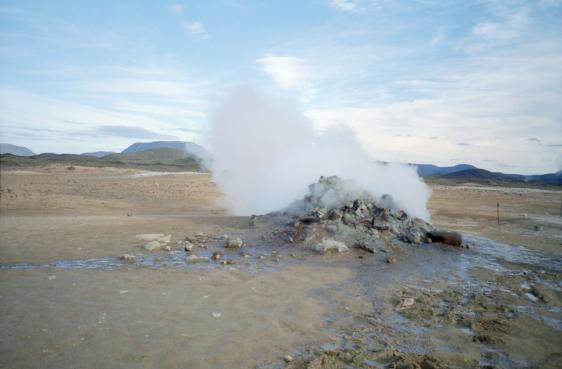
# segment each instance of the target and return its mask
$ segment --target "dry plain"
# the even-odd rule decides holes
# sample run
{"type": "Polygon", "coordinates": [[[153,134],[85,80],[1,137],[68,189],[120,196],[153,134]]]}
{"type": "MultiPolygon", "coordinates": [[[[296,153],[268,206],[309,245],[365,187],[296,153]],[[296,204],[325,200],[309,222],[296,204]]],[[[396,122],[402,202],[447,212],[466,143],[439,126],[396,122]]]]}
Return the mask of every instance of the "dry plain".
{"type": "Polygon", "coordinates": [[[208,173],[163,173],[124,169],[55,166],[1,171],[0,212],[0,368],[271,368],[288,366],[298,368],[335,367],[391,367],[403,364],[411,367],[460,368],[501,367],[560,367],[562,362],[560,264],[562,245],[562,220],[559,216],[561,191],[556,189],[533,189],[433,184],[429,206],[434,225],[514,245],[520,245],[555,263],[552,268],[511,259],[496,262],[504,270],[474,263],[465,269],[460,251],[438,246],[420,247],[398,254],[395,266],[380,262],[382,257],[355,250],[344,256],[319,256],[299,245],[260,244],[260,236],[268,232],[269,224],[258,224],[254,230],[248,228],[248,218],[229,215],[222,203],[220,191],[208,173]],[[248,255],[233,265],[177,265],[184,252],[175,242],[201,232],[210,235],[236,235],[248,240],[248,255]],[[172,234],[173,263],[167,264],[168,252],[155,253],[148,265],[118,264],[120,254],[145,254],[135,236],[144,233],[172,234]],[[484,302],[459,287],[468,277],[491,285],[491,294],[483,293],[484,302]],[[454,321],[443,320],[439,312],[421,309],[423,303],[437,306],[446,300],[454,321]],[[401,312],[396,302],[410,295],[417,301],[413,308],[401,312]],[[461,325],[456,319],[471,312],[487,318],[461,325]],[[466,313],[452,309],[463,294],[470,297],[466,313]],[[289,353],[295,360],[287,364],[282,358],[289,353]],[[500,202],[500,222],[498,226],[496,204],[500,202]],[[429,292],[419,296],[420,285],[429,292]]]}

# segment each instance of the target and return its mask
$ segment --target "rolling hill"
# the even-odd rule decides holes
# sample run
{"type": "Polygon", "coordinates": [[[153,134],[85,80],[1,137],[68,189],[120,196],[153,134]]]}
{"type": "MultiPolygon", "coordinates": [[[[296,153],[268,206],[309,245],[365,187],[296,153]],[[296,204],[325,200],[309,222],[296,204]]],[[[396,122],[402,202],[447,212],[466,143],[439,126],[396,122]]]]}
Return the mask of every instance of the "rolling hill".
{"type": "Polygon", "coordinates": [[[159,171],[199,171],[203,170],[199,159],[180,150],[174,149],[165,148],[161,149],[155,149],[134,153],[123,154],[121,153],[109,155],[101,158],[93,156],[73,154],[57,154],[47,153],[31,156],[18,156],[10,154],[0,154],[0,165],[4,168],[21,168],[43,166],[57,164],[81,166],[100,167],[132,168],[159,171]]]}
{"type": "Polygon", "coordinates": [[[115,154],[115,152],[107,151],[97,151],[95,152],[91,152],[83,153],[80,155],[87,156],[91,156],[100,158],[113,154],[115,154]]]}
{"type": "Polygon", "coordinates": [[[4,143],[0,143],[0,154],[9,154],[21,156],[30,156],[35,155],[35,153],[27,148],[25,147],[10,144],[4,143]]]}
{"type": "Polygon", "coordinates": [[[141,152],[149,150],[166,148],[179,150],[187,153],[198,158],[202,161],[207,161],[211,159],[211,154],[203,147],[197,144],[191,142],[181,141],[156,141],[152,142],[137,142],[131,145],[121,152],[123,154],[128,154],[141,152]]]}
{"type": "Polygon", "coordinates": [[[454,166],[442,167],[430,164],[411,164],[417,167],[417,171],[419,175],[423,177],[441,175],[462,171],[466,170],[477,169],[475,166],[467,164],[459,164],[454,166]]]}

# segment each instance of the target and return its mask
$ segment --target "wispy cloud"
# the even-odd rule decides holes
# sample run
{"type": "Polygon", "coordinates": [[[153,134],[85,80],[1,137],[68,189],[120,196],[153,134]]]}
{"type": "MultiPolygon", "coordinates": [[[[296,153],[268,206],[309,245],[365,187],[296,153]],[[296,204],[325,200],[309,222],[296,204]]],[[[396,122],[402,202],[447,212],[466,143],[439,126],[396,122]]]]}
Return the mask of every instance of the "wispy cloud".
{"type": "Polygon", "coordinates": [[[306,83],[308,76],[306,69],[304,60],[293,56],[283,56],[267,55],[256,60],[263,68],[264,72],[276,83],[283,89],[293,89],[303,85],[306,83]]]}
{"type": "Polygon", "coordinates": [[[184,23],[184,29],[193,37],[197,39],[203,40],[209,38],[209,35],[206,29],[202,23],[198,21],[194,21],[190,22],[184,23]]]}
{"type": "Polygon", "coordinates": [[[110,136],[121,137],[135,139],[160,139],[165,140],[178,139],[177,136],[163,134],[140,127],[136,126],[112,125],[102,125],[93,128],[91,132],[96,136],[102,136],[100,137],[110,136]]]}
{"type": "Polygon", "coordinates": [[[359,0],[329,0],[331,6],[341,11],[348,12],[354,12],[358,11],[360,2],[359,0]]]}
{"type": "Polygon", "coordinates": [[[169,7],[171,11],[177,14],[181,14],[183,13],[185,9],[185,5],[180,3],[176,3],[178,4],[174,4],[169,7]]]}

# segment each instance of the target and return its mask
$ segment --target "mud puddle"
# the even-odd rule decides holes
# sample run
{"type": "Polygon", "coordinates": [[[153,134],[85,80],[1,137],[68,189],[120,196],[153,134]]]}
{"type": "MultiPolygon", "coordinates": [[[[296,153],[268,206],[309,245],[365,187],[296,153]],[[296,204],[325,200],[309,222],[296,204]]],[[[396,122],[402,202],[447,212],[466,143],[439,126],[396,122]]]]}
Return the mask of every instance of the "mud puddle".
{"type": "Polygon", "coordinates": [[[471,249],[461,249],[433,244],[401,245],[394,253],[397,263],[389,264],[385,253],[372,254],[355,249],[345,255],[321,256],[292,245],[260,244],[257,240],[240,250],[226,250],[218,243],[195,251],[198,256],[209,258],[217,251],[223,252],[222,260],[232,260],[231,264],[222,265],[218,260],[192,264],[185,260],[188,253],[178,250],[149,253],[133,253],[134,262],[126,262],[116,257],[104,257],[92,259],[60,260],[42,264],[3,264],[0,269],[28,269],[41,268],[114,270],[125,268],[175,269],[188,268],[211,271],[218,268],[235,268],[251,274],[283,269],[297,263],[318,267],[327,266],[351,270],[354,276],[330,288],[320,288],[312,294],[330,307],[323,316],[325,331],[334,338],[329,344],[301,346],[291,351],[291,362],[282,359],[262,364],[259,368],[479,368],[510,368],[557,367],[561,364],[562,310],[562,257],[504,244],[476,236],[464,235],[471,249]]]}
{"type": "MultiPolygon", "coordinates": [[[[353,282],[342,285],[335,291],[321,292],[320,297],[335,308],[334,312],[325,318],[327,329],[336,337],[335,342],[327,346],[306,347],[295,353],[299,359],[289,364],[289,368],[506,368],[559,367],[562,363],[561,345],[562,329],[562,286],[560,257],[500,243],[476,236],[466,236],[471,248],[461,250],[435,245],[413,247],[398,255],[396,264],[388,265],[377,260],[377,255],[364,254],[354,261],[355,276],[353,282]]],[[[268,368],[286,367],[282,360],[262,366],[268,368]]]]}

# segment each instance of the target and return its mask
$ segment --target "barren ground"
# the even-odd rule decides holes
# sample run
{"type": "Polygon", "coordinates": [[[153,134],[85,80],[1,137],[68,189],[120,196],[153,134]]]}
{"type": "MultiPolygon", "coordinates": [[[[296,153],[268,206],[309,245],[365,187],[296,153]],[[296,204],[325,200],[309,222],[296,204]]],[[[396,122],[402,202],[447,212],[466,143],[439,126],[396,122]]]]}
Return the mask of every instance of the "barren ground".
{"type": "MultiPolygon", "coordinates": [[[[295,368],[342,367],[336,365],[390,365],[401,360],[422,363],[421,355],[429,355],[445,367],[478,368],[489,363],[498,367],[562,367],[560,271],[543,266],[499,261],[496,269],[480,265],[464,266],[460,251],[432,246],[399,255],[396,265],[381,264],[380,257],[355,250],[348,255],[318,256],[294,246],[259,245],[259,233],[267,231],[268,224],[249,231],[248,218],[230,216],[221,208],[220,192],[207,173],[160,173],[121,169],[52,166],[28,170],[0,171],[0,368],[221,368],[284,367],[283,356],[290,353],[297,359],[288,365],[295,368]],[[142,233],[171,234],[174,242],[197,233],[239,235],[250,241],[249,258],[233,266],[203,265],[168,267],[125,265],[108,268],[68,267],[63,261],[115,260],[124,253],[142,253],[135,235],[142,233]],[[397,308],[404,296],[412,296],[417,303],[403,312],[397,308]],[[470,295],[461,285],[472,278],[480,284],[470,295]],[[338,357],[351,341],[355,343],[350,352],[357,357],[338,357]],[[448,307],[446,317],[437,311],[444,301],[448,307]],[[279,251],[280,261],[270,255],[279,251]]],[[[559,217],[561,191],[546,190],[435,185],[429,207],[435,225],[524,246],[558,262],[562,248],[562,221],[559,217]],[[500,226],[496,225],[496,205],[500,202],[500,226]]],[[[173,255],[183,255],[180,246],[174,245],[173,255]]],[[[168,257],[164,251],[155,256],[157,262],[168,257]]]]}

